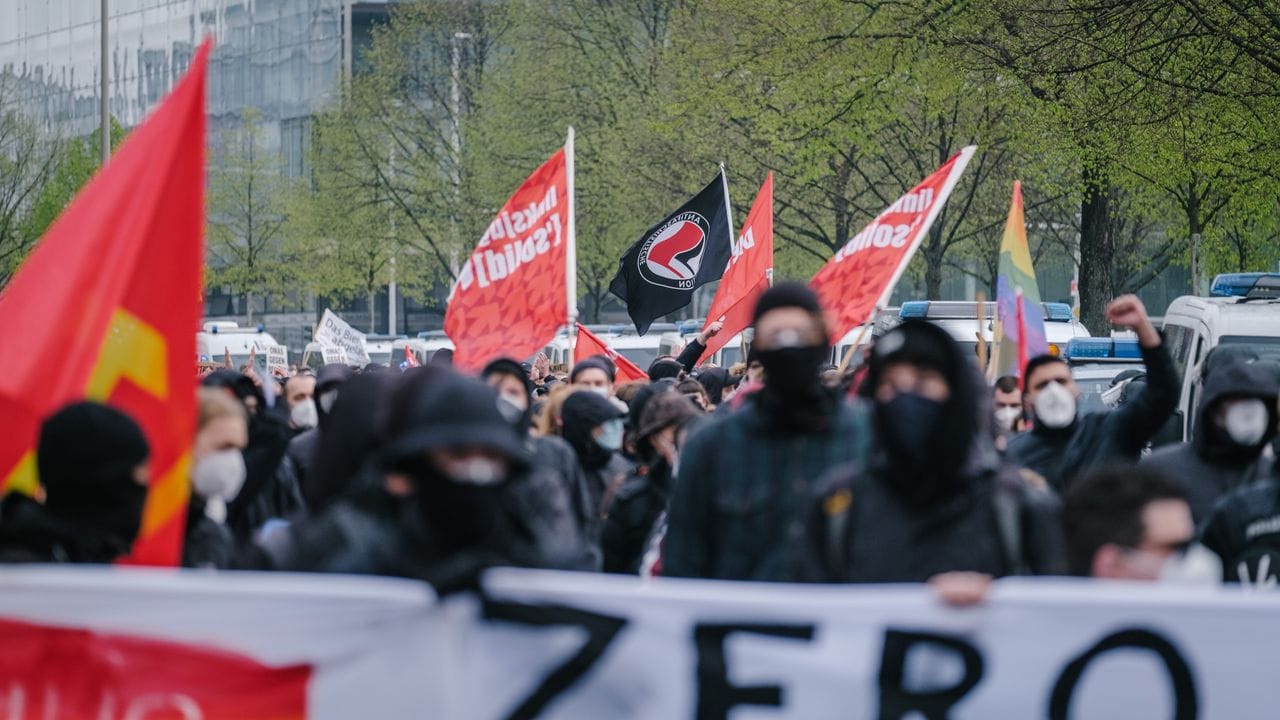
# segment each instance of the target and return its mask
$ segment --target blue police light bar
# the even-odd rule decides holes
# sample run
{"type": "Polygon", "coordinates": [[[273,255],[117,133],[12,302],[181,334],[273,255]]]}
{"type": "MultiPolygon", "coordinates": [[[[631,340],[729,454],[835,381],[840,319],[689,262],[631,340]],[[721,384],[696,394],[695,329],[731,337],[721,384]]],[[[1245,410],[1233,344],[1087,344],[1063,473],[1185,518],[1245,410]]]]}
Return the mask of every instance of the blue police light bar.
{"type": "Polygon", "coordinates": [[[1141,360],[1142,356],[1138,341],[1132,338],[1073,338],[1068,342],[1065,357],[1070,361],[1126,361],[1141,360]]]}
{"type": "Polygon", "coordinates": [[[1045,312],[1046,320],[1057,322],[1072,322],[1074,319],[1074,314],[1071,306],[1065,303],[1047,302],[1043,304],[1045,312]]]}
{"type": "Polygon", "coordinates": [[[1258,272],[1236,273],[1220,274],[1214,278],[1210,291],[1210,297],[1247,297],[1258,281],[1264,278],[1280,279],[1280,275],[1258,272]]]}
{"type": "Polygon", "coordinates": [[[907,301],[902,304],[899,313],[899,318],[903,319],[914,318],[923,318],[927,316],[929,304],[929,301],[907,301]]]}

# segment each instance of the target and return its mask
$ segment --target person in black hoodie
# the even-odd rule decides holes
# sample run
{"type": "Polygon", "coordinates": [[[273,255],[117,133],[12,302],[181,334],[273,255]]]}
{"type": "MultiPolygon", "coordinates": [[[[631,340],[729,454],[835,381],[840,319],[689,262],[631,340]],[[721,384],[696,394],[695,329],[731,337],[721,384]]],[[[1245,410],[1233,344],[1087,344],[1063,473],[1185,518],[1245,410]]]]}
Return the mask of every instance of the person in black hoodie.
{"type": "Polygon", "coordinates": [[[1031,488],[1015,467],[1002,461],[992,439],[990,395],[970,361],[945,331],[925,321],[909,320],[882,336],[876,343],[861,394],[871,401],[875,441],[866,460],[836,468],[821,481],[807,528],[810,551],[804,555],[800,579],[830,582],[923,582],[954,571],[993,576],[1058,573],[1065,569],[1064,548],[1058,524],[1058,502],[1049,492],[1031,488]]]}
{"type": "Polygon", "coordinates": [[[527,468],[529,460],[524,444],[500,412],[495,392],[480,381],[437,366],[433,372],[410,371],[398,384],[389,404],[377,458],[376,482],[332,504],[325,511],[265,540],[260,550],[267,567],[277,570],[388,575],[424,579],[442,594],[475,587],[484,568],[504,565],[563,568],[576,563],[576,538],[566,538],[514,504],[505,489],[513,476],[527,468]]]}
{"type": "Polygon", "coordinates": [[[110,563],[129,554],[138,535],[147,494],[149,445],[140,427],[128,415],[108,406],[91,402],[77,402],[60,409],[42,423],[36,449],[37,474],[44,491],[44,504],[19,493],[8,493],[0,504],[0,563],[110,563]]]}
{"type": "Polygon", "coordinates": [[[585,528],[587,542],[597,546],[600,542],[603,516],[608,504],[633,467],[621,454],[625,434],[624,411],[611,400],[593,392],[580,390],[572,393],[564,402],[562,409],[563,438],[573,449],[587,482],[587,505],[590,515],[585,528]]]}
{"type": "Polygon", "coordinates": [[[622,486],[609,506],[603,530],[604,572],[635,574],[639,571],[646,543],[661,515],[666,511],[671,491],[673,473],[678,461],[677,434],[684,423],[702,414],[687,397],[669,387],[656,393],[644,405],[639,425],[635,431],[635,451],[640,462],[622,486]]]}
{"type": "Polygon", "coordinates": [[[491,362],[482,371],[481,378],[498,393],[500,410],[524,443],[532,461],[528,469],[513,476],[507,488],[513,503],[531,514],[539,516],[545,525],[558,528],[556,532],[565,536],[577,536],[581,545],[581,570],[600,570],[601,552],[598,544],[588,541],[588,532],[593,516],[588,482],[572,447],[564,440],[556,436],[531,437],[533,383],[521,365],[512,359],[503,358],[491,362]]]}
{"type": "Polygon", "coordinates": [[[1206,518],[1219,497],[1234,489],[1265,478],[1271,473],[1271,461],[1262,452],[1275,436],[1277,429],[1277,398],[1280,393],[1275,377],[1267,368],[1241,362],[1232,362],[1215,367],[1204,383],[1191,442],[1161,447],[1142,461],[1142,465],[1157,471],[1182,488],[1187,495],[1194,520],[1198,524],[1206,518]]]}
{"type": "Polygon", "coordinates": [[[345,383],[354,376],[354,371],[346,364],[331,364],[321,367],[316,377],[315,398],[318,421],[317,427],[309,428],[289,440],[280,473],[292,473],[304,501],[317,490],[308,487],[321,435],[330,418],[333,407],[345,383]]]}

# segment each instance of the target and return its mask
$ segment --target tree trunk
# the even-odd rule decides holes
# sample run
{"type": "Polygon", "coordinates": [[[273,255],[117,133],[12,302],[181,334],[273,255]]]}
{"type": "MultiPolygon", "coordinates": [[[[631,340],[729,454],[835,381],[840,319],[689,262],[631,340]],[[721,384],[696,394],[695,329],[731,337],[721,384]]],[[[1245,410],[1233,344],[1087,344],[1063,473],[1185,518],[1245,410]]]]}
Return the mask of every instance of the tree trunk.
{"type": "Polygon", "coordinates": [[[942,265],[941,258],[936,260],[927,254],[924,259],[926,263],[925,276],[925,286],[926,292],[925,299],[932,300],[941,300],[942,265]]]}
{"type": "Polygon", "coordinates": [[[369,333],[376,333],[375,314],[376,288],[370,287],[367,291],[368,310],[369,320],[369,333]]]}
{"type": "Polygon", "coordinates": [[[253,291],[246,291],[245,294],[246,305],[247,323],[248,326],[253,326],[254,322],[254,316],[253,291]]]}
{"type": "Polygon", "coordinates": [[[1109,328],[1105,319],[1105,308],[1110,299],[1108,289],[1110,285],[1109,280],[1110,244],[1108,235],[1109,193],[1109,180],[1104,173],[1087,167],[1084,172],[1084,193],[1081,204],[1080,261],[1079,275],[1080,319],[1091,332],[1097,335],[1106,335],[1109,328]]]}

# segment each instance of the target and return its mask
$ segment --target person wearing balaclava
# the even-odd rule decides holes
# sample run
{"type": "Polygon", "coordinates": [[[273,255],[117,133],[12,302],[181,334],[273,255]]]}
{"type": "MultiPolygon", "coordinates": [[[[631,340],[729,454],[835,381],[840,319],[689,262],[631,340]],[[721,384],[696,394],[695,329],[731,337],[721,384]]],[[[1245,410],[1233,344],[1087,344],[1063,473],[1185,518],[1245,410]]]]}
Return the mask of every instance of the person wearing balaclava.
{"type": "Polygon", "coordinates": [[[139,533],[147,494],[149,445],[139,425],[127,415],[111,407],[93,402],[76,402],[61,409],[42,422],[36,448],[36,471],[44,493],[43,504],[18,492],[9,492],[0,503],[0,562],[69,563],[108,564],[129,554],[139,533]]]}
{"type": "Polygon", "coordinates": [[[817,498],[811,504],[807,531],[810,550],[799,579],[833,582],[923,582],[949,572],[979,573],[995,577],[1018,574],[1053,574],[1065,568],[1063,543],[1058,528],[1058,500],[1049,492],[1026,484],[1017,468],[1003,462],[995,448],[990,426],[992,411],[986,386],[957,343],[942,329],[925,321],[907,320],[884,335],[876,343],[860,393],[871,402],[875,441],[866,460],[839,467],[823,478],[817,498]]]}
{"type": "Polygon", "coordinates": [[[677,435],[681,427],[691,419],[702,415],[689,398],[668,386],[649,397],[640,415],[641,419],[635,431],[635,449],[639,462],[609,505],[603,529],[604,572],[635,574],[639,571],[647,542],[661,516],[667,509],[673,476],[678,464],[677,435]]]}
{"type": "Polygon", "coordinates": [[[312,511],[308,497],[316,492],[310,485],[311,475],[322,433],[329,420],[330,414],[344,384],[354,376],[354,371],[346,364],[329,364],[320,368],[315,378],[314,395],[314,404],[316,415],[316,425],[298,434],[289,441],[285,454],[277,473],[282,483],[288,483],[290,474],[303,499],[308,503],[308,511],[312,511]]]}
{"type": "Polygon", "coordinates": [[[1095,469],[1111,465],[1137,462],[1143,449],[1162,428],[1176,407],[1180,392],[1180,378],[1160,334],[1152,323],[1143,304],[1135,295],[1125,295],[1111,302],[1105,311],[1109,324],[1136,331],[1147,375],[1146,386],[1130,400],[1110,411],[1078,413],[1079,391],[1067,363],[1060,358],[1047,355],[1030,359],[1023,373],[1023,400],[1033,429],[1010,439],[1006,459],[1039,474],[1059,493],[1063,492],[1074,478],[1095,469]]]}
{"type": "Polygon", "coordinates": [[[225,524],[228,504],[235,498],[244,483],[246,472],[243,451],[248,442],[248,423],[245,408],[227,394],[212,388],[199,388],[197,396],[197,429],[192,448],[191,495],[187,515],[182,557],[183,567],[225,569],[233,566],[237,552],[237,544],[225,524]]]}
{"type": "Polygon", "coordinates": [[[498,393],[500,411],[523,441],[531,459],[529,468],[513,476],[507,490],[513,505],[539,517],[545,526],[558,528],[555,532],[566,537],[576,537],[581,549],[581,561],[578,570],[600,570],[601,552],[598,543],[587,541],[593,521],[590,492],[587,478],[572,447],[559,436],[531,436],[533,383],[520,363],[508,358],[491,361],[481,372],[481,378],[498,393]]]}
{"type": "Polygon", "coordinates": [[[580,390],[572,393],[565,399],[561,413],[564,440],[573,448],[587,483],[589,516],[585,529],[587,541],[594,546],[599,546],[604,513],[607,509],[607,503],[621,486],[633,466],[621,453],[625,437],[625,411],[611,400],[592,392],[580,390]]]}
{"type": "Polygon", "coordinates": [[[499,410],[497,394],[484,383],[439,366],[436,372],[412,372],[391,396],[376,462],[380,482],[334,503],[319,516],[309,518],[265,540],[260,549],[269,567],[280,570],[388,575],[423,579],[442,594],[475,587],[483,570],[493,566],[566,567],[576,560],[574,547],[540,523],[540,519],[512,506],[504,490],[511,477],[528,466],[529,459],[521,438],[499,410]]]}
{"type": "Polygon", "coordinates": [[[805,549],[803,523],[817,479],[834,466],[864,458],[868,444],[870,423],[864,408],[850,406],[821,384],[818,373],[829,357],[828,333],[817,296],[801,283],[780,283],[762,294],[755,309],[753,357],[763,364],[764,388],[744,398],[741,409],[715,419],[692,434],[684,447],[670,505],[662,569],[666,575],[720,579],[787,581],[794,576],[793,567],[805,549]]]}
{"type": "Polygon", "coordinates": [[[1265,368],[1245,363],[1232,363],[1214,369],[1203,385],[1191,442],[1161,447],[1142,460],[1142,464],[1162,474],[1185,491],[1194,522],[1202,523],[1220,496],[1238,487],[1266,478],[1271,471],[1271,460],[1262,452],[1275,436],[1277,429],[1277,397],[1280,393],[1275,377],[1265,368]]]}

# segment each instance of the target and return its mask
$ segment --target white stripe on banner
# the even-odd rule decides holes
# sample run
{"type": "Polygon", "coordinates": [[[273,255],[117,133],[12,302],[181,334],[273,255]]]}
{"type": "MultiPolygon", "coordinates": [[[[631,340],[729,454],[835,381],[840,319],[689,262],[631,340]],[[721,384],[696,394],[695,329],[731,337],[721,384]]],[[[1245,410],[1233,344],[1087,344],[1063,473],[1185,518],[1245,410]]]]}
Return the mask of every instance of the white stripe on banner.
{"type": "Polygon", "coordinates": [[[97,718],[197,717],[426,718],[841,718],[1242,718],[1274,715],[1270,692],[1280,660],[1280,607],[1274,594],[1066,580],[1010,580],[997,583],[988,602],[971,610],[946,609],[922,586],[847,587],[741,584],[502,570],[487,575],[484,600],[465,595],[436,604],[424,585],[377,578],[98,569],[20,568],[0,573],[0,718],[59,717],[77,712],[97,718]]]}

